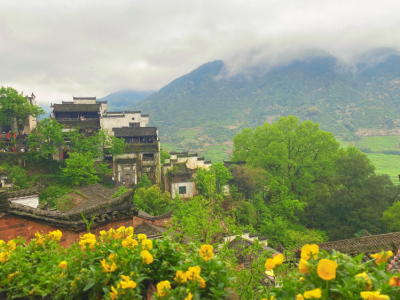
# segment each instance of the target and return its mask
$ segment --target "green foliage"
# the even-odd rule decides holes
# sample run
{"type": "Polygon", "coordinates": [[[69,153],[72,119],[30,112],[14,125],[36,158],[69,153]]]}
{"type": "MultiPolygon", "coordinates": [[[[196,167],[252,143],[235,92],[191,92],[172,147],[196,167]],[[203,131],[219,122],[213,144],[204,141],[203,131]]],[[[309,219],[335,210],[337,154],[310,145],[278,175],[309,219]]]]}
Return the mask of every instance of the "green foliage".
{"type": "Polygon", "coordinates": [[[62,197],[66,195],[71,192],[71,188],[64,186],[53,184],[47,187],[42,191],[40,193],[39,200],[42,204],[47,203],[52,207],[56,207],[57,205],[57,199],[62,197]]]}
{"type": "Polygon", "coordinates": [[[57,153],[62,148],[66,146],[64,139],[64,135],[62,131],[63,126],[57,122],[55,118],[47,118],[39,122],[36,129],[34,133],[30,134],[27,139],[29,147],[39,156],[52,159],[53,154],[57,153]],[[38,151],[36,152],[36,148],[38,151]]]}
{"type": "Polygon", "coordinates": [[[307,244],[319,244],[328,241],[328,237],[325,234],[313,229],[302,228],[302,230],[292,230],[290,229],[288,230],[289,236],[293,244],[289,247],[294,250],[296,249],[300,249],[302,247],[307,244]]]}
{"type": "Polygon", "coordinates": [[[31,187],[30,178],[26,177],[26,172],[21,166],[15,165],[10,168],[10,173],[8,177],[11,181],[12,181],[13,185],[12,189],[15,190],[26,189],[30,187],[31,187]]]}
{"type": "Polygon", "coordinates": [[[168,151],[164,150],[161,149],[160,154],[161,165],[162,164],[164,164],[165,160],[171,157],[170,156],[170,155],[168,151]]]}
{"type": "Polygon", "coordinates": [[[128,190],[125,186],[120,186],[118,191],[117,191],[110,197],[113,198],[117,198],[125,194],[128,190]]]}
{"type": "Polygon", "coordinates": [[[153,185],[152,187],[146,188],[142,188],[136,189],[133,201],[136,207],[151,215],[156,216],[166,213],[172,209],[172,202],[170,193],[166,191],[163,193],[157,185],[153,185]]]}
{"type": "Polygon", "coordinates": [[[101,176],[101,182],[104,182],[105,176],[111,175],[112,173],[112,171],[108,164],[104,162],[102,162],[96,166],[96,170],[101,176]]]}
{"type": "Polygon", "coordinates": [[[196,186],[201,194],[207,197],[212,197],[212,193],[215,191],[218,194],[224,192],[223,189],[224,186],[227,185],[232,176],[228,169],[224,165],[223,163],[214,163],[208,170],[206,169],[198,168],[196,174],[196,186]]]}
{"type": "Polygon", "coordinates": [[[138,183],[136,184],[135,189],[136,190],[140,189],[141,188],[148,188],[152,186],[152,184],[150,180],[148,178],[146,174],[142,174],[142,176],[138,183]]]}
{"type": "Polygon", "coordinates": [[[18,131],[20,132],[24,127],[25,121],[28,116],[32,116],[36,118],[45,113],[43,109],[30,103],[28,98],[21,93],[14,89],[10,87],[1,87],[0,90],[0,125],[6,125],[11,127],[14,120],[16,120],[18,125],[18,131]]]}
{"type": "Polygon", "coordinates": [[[72,196],[68,195],[64,195],[56,199],[56,208],[58,211],[65,212],[69,211],[74,205],[74,204],[72,200],[72,196]]]}
{"type": "Polygon", "coordinates": [[[393,205],[383,212],[382,221],[385,225],[388,231],[391,232],[395,232],[400,231],[400,201],[397,201],[393,203],[393,205]]]}
{"type": "Polygon", "coordinates": [[[137,244],[137,237],[133,232],[133,228],[126,229],[122,227],[115,230],[113,229],[99,237],[89,233],[82,236],[81,241],[66,248],[61,248],[58,242],[62,237],[62,232],[52,232],[46,235],[38,233],[37,238],[27,242],[21,237],[15,240],[17,247],[1,244],[1,253],[8,252],[6,262],[0,262],[0,292],[5,292],[10,299],[32,298],[44,298],[48,296],[55,300],[96,299],[111,300],[111,292],[115,291],[118,295],[118,300],[141,299],[147,294],[152,295],[154,290],[152,285],[156,286],[162,281],[168,281],[171,287],[166,296],[161,297],[154,294],[154,298],[161,299],[182,299],[187,298],[189,292],[193,295],[193,299],[211,299],[220,300],[228,298],[226,288],[230,286],[233,278],[229,278],[227,268],[224,260],[216,255],[211,260],[205,261],[199,256],[199,248],[181,249],[185,246],[173,242],[167,238],[159,240],[147,240],[143,245],[137,244]],[[182,283],[177,283],[174,279],[178,271],[186,272],[191,267],[200,267],[199,273],[195,281],[188,280],[182,283]],[[131,288],[125,288],[123,280],[132,281],[131,288]],[[146,247],[148,260],[143,260],[142,253],[146,247]],[[205,281],[205,287],[201,288],[200,278],[205,281]],[[125,243],[133,240],[136,242],[134,246],[125,243]],[[128,229],[132,233],[128,236],[128,229]]]}
{"type": "Polygon", "coordinates": [[[357,232],[364,229],[372,234],[376,234],[385,232],[385,227],[381,220],[383,212],[397,199],[400,192],[400,186],[394,186],[390,179],[387,175],[375,175],[373,166],[365,154],[353,147],[349,147],[346,151],[342,151],[340,157],[336,162],[337,171],[332,183],[331,192],[320,200],[312,210],[314,218],[313,228],[319,228],[326,231],[331,240],[350,238],[357,232]]]}
{"type": "Polygon", "coordinates": [[[76,153],[70,153],[70,158],[66,160],[66,167],[64,168],[60,167],[63,176],[66,182],[71,186],[86,184],[92,184],[96,183],[99,179],[96,175],[96,171],[94,168],[94,161],[92,156],[90,152],[86,154],[82,154],[78,152],[76,153]]]}

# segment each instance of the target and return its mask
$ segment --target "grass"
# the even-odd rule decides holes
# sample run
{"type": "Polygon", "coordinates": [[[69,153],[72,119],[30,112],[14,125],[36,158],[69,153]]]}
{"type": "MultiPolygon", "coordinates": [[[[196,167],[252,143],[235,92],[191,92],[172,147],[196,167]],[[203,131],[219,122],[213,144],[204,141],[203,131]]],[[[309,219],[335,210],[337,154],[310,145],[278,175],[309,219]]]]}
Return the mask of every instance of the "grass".
{"type": "Polygon", "coordinates": [[[400,174],[400,156],[391,154],[379,153],[385,150],[400,150],[399,144],[400,142],[400,136],[370,136],[368,137],[363,137],[357,141],[344,141],[339,138],[337,140],[342,148],[346,148],[351,145],[352,145],[360,149],[368,149],[374,153],[366,153],[369,158],[376,168],[376,174],[388,174],[394,184],[398,184],[399,182],[398,174],[400,174]]]}

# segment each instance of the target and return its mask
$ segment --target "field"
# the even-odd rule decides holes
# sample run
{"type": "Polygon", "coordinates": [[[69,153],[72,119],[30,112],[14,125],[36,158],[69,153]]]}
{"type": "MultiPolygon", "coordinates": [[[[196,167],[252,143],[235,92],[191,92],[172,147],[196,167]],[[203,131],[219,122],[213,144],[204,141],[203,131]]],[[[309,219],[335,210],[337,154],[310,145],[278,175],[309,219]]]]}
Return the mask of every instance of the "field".
{"type": "Polygon", "coordinates": [[[392,178],[393,183],[398,184],[399,182],[398,174],[400,174],[400,156],[398,155],[389,154],[381,153],[385,150],[400,150],[399,144],[400,142],[400,136],[372,136],[368,137],[363,137],[356,141],[345,141],[338,139],[340,143],[341,147],[345,148],[352,145],[364,151],[370,153],[366,153],[369,158],[376,168],[376,174],[387,174],[392,178]]]}

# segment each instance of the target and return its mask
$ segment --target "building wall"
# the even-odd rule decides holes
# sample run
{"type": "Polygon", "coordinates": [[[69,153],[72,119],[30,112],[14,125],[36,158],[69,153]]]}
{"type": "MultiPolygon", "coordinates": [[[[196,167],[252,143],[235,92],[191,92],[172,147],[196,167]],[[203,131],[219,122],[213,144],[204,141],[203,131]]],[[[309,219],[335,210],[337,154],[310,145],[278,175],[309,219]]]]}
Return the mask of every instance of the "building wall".
{"type": "Polygon", "coordinates": [[[129,127],[129,123],[134,123],[138,122],[140,123],[140,127],[146,127],[149,121],[149,117],[145,116],[142,117],[140,112],[136,113],[127,113],[119,115],[116,118],[116,114],[109,114],[109,116],[103,116],[100,122],[102,128],[106,129],[111,133],[111,129],[114,128],[129,127]],[[134,120],[131,119],[134,118],[134,120]]]}
{"type": "Polygon", "coordinates": [[[174,198],[176,194],[178,194],[180,198],[192,198],[195,194],[196,193],[195,186],[194,182],[180,182],[176,183],[171,183],[171,197],[174,198]],[[179,194],[179,187],[186,187],[186,193],[184,194],[179,194]]]}
{"type": "MultiPolygon", "coordinates": [[[[28,220],[15,215],[5,214],[0,219],[0,240],[8,241],[16,238],[20,236],[24,237],[28,242],[36,236],[33,235],[37,232],[42,232],[47,233],[58,229],[62,231],[63,235],[60,245],[64,247],[70,246],[73,243],[80,240],[80,237],[86,233],[86,228],[81,230],[67,229],[62,229],[51,226],[49,224],[40,222],[35,220],[28,220]]],[[[170,219],[170,218],[155,220],[149,220],[136,216],[135,217],[129,216],[130,217],[119,218],[115,218],[108,223],[94,224],[91,229],[91,232],[97,236],[99,235],[101,230],[105,230],[106,231],[112,228],[116,229],[122,226],[129,227],[136,227],[144,222],[159,226],[164,226],[170,219]]]]}
{"type": "Polygon", "coordinates": [[[39,204],[39,195],[31,195],[31,196],[8,199],[14,203],[20,204],[32,207],[33,208],[37,208],[37,207],[39,204]]]}
{"type": "Polygon", "coordinates": [[[76,100],[75,99],[73,100],[74,104],[96,104],[96,99],[92,99],[76,100]]]}

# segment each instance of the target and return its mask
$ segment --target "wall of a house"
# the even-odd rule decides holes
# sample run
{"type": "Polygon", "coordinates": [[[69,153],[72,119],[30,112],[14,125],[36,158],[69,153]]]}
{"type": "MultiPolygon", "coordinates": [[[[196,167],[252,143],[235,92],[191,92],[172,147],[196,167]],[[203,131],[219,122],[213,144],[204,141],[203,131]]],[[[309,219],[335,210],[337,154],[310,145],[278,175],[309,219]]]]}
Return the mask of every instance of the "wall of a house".
{"type": "Polygon", "coordinates": [[[17,198],[9,199],[11,202],[23,205],[29,206],[36,209],[39,204],[39,195],[30,195],[32,196],[21,197],[17,198]]]}
{"type": "Polygon", "coordinates": [[[194,182],[179,182],[177,183],[171,183],[171,197],[174,198],[176,194],[178,194],[180,198],[191,198],[197,194],[197,191],[195,190],[195,186],[194,182]],[[179,194],[179,187],[186,187],[186,193],[184,194],[179,194]]]}

